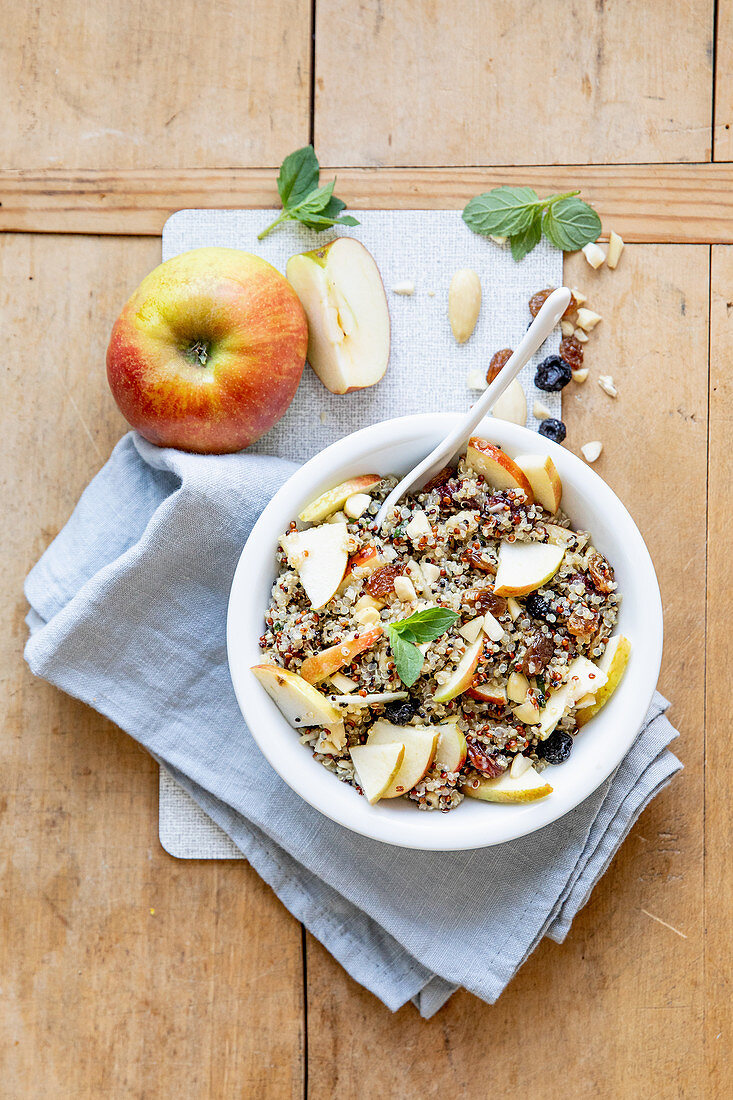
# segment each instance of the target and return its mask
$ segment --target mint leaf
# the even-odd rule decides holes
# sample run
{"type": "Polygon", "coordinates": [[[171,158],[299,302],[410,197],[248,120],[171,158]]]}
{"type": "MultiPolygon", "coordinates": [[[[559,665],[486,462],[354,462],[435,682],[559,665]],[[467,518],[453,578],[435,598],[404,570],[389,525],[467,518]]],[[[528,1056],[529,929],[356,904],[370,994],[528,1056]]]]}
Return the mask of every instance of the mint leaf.
{"type": "Polygon", "coordinates": [[[403,637],[418,644],[428,643],[436,639],[448,630],[459,618],[459,614],[444,608],[428,608],[392,625],[403,637]]]}
{"type": "Polygon", "coordinates": [[[510,236],[525,230],[532,220],[536,209],[542,205],[535,191],[527,187],[499,187],[476,197],[468,202],[463,212],[463,219],[471,229],[485,235],[495,235],[510,236]]]}
{"type": "Polygon", "coordinates": [[[544,216],[543,225],[544,234],[551,242],[564,251],[574,251],[597,239],[601,231],[601,219],[591,206],[576,196],[571,196],[551,202],[544,216]]]}
{"type": "Polygon", "coordinates": [[[516,262],[521,261],[539,242],[542,232],[542,214],[540,210],[537,210],[533,219],[525,230],[515,235],[510,238],[510,245],[513,258],[516,262]]]}
{"type": "Polygon", "coordinates": [[[394,625],[389,625],[388,630],[389,642],[398,675],[404,684],[408,687],[412,686],[419,677],[424,661],[422,654],[413,643],[402,638],[394,625]]]}
{"type": "Polygon", "coordinates": [[[277,181],[278,190],[282,203],[285,208],[296,204],[318,187],[319,171],[319,164],[312,145],[307,145],[286,157],[281,166],[277,181]]]}
{"type": "Polygon", "coordinates": [[[319,231],[334,225],[341,224],[354,226],[360,224],[351,216],[338,217],[347,204],[333,195],[335,180],[319,188],[319,165],[312,146],[308,145],[291,154],[283,161],[277,180],[278,189],[284,208],[273,222],[258,234],[258,239],[262,239],[278,225],[287,220],[298,220],[307,227],[319,231]]]}

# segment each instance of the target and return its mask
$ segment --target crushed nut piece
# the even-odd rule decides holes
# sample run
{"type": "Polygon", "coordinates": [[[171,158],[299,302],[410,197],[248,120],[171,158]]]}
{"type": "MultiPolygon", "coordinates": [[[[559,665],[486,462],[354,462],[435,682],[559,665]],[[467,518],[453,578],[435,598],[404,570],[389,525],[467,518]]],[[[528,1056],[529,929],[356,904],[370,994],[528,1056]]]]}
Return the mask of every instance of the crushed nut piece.
{"type": "Polygon", "coordinates": [[[602,452],[602,443],[599,441],[593,441],[581,446],[581,451],[585,460],[589,463],[596,461],[602,452]]]}
{"type": "Polygon", "coordinates": [[[466,382],[467,388],[470,390],[485,390],[487,387],[486,377],[481,370],[475,369],[468,374],[466,382]]]}
{"type": "Polygon", "coordinates": [[[602,390],[608,395],[613,398],[617,397],[618,393],[612,378],[610,375],[602,375],[598,377],[598,383],[602,390]]]}
{"type": "Polygon", "coordinates": [[[508,238],[504,236],[489,235],[489,239],[501,247],[503,247],[507,244],[508,238]]]}
{"type": "Polygon", "coordinates": [[[575,382],[580,384],[584,383],[587,379],[589,374],[589,369],[586,367],[576,370],[572,371],[572,378],[575,382]]]}
{"type": "Polygon", "coordinates": [[[621,236],[614,231],[610,232],[607,260],[607,264],[610,269],[615,269],[617,265],[625,244],[621,236]]]}
{"type": "Polygon", "coordinates": [[[540,401],[536,400],[533,406],[533,415],[536,419],[541,420],[547,419],[551,417],[552,413],[550,409],[540,401]]]}
{"type": "Polygon", "coordinates": [[[580,343],[584,343],[588,342],[588,334],[584,330],[580,328],[576,328],[573,335],[580,343]]]}
{"type": "Polygon", "coordinates": [[[560,325],[561,332],[563,336],[571,336],[574,331],[574,327],[573,323],[565,320],[561,320],[560,325]]]}
{"type": "Polygon", "coordinates": [[[327,411],[325,410],[321,410],[320,415],[320,421],[322,424],[326,424],[328,417],[327,411]]]}
{"type": "Polygon", "coordinates": [[[409,577],[403,576],[399,576],[394,579],[394,588],[395,594],[400,601],[404,603],[410,603],[416,601],[417,594],[412,581],[409,577]]]}
{"type": "Polygon", "coordinates": [[[593,269],[597,269],[606,261],[606,255],[602,248],[596,243],[588,243],[581,249],[587,261],[593,269]]]}
{"type": "Polygon", "coordinates": [[[587,296],[581,291],[577,288],[572,288],[571,292],[576,302],[578,307],[583,306],[587,301],[587,296]]]}
{"type": "Polygon", "coordinates": [[[531,760],[521,754],[518,754],[513,758],[510,770],[510,774],[512,778],[520,778],[528,770],[531,765],[531,760]]]}
{"type": "Polygon", "coordinates": [[[577,325],[580,329],[586,332],[590,332],[602,321],[602,317],[597,313],[584,307],[578,310],[577,325]]]}
{"type": "Polygon", "coordinates": [[[415,289],[415,281],[405,280],[393,286],[391,291],[395,294],[403,296],[413,296],[415,289]]]}

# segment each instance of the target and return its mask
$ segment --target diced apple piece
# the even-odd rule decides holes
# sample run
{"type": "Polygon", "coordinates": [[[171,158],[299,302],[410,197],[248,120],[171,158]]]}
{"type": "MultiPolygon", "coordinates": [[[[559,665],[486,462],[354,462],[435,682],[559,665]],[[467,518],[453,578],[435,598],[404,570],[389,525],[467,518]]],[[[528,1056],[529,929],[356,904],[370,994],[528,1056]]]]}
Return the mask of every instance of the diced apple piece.
{"type": "Polygon", "coordinates": [[[439,738],[437,727],[399,726],[381,718],[372,726],[367,739],[367,745],[381,745],[398,741],[404,744],[405,752],[402,764],[396,776],[382,797],[388,798],[401,796],[413,788],[425,775],[433,762],[439,738]]]}
{"type": "Polygon", "coordinates": [[[540,740],[545,740],[555,728],[560,720],[570,709],[574,705],[573,688],[567,683],[562,685],[550,694],[544,707],[540,708],[538,728],[536,732],[540,740]]]}
{"type": "Polygon", "coordinates": [[[383,631],[380,625],[366,632],[327,648],[315,655],[304,660],[300,670],[300,675],[311,684],[318,684],[346,665],[351,663],[355,657],[373,646],[382,635],[383,631]]]}
{"type": "Polygon", "coordinates": [[[398,774],[403,763],[406,747],[400,743],[356,746],[349,750],[359,783],[370,804],[374,804],[385,795],[398,774]]]}
{"type": "Polygon", "coordinates": [[[574,706],[586,693],[594,693],[606,684],[607,676],[601,667],[584,657],[577,657],[569,664],[566,681],[571,687],[574,706]]]}
{"type": "Polygon", "coordinates": [[[508,700],[507,691],[503,685],[486,683],[467,688],[466,693],[469,697],[481,702],[487,703],[494,707],[506,707],[508,700]]]}
{"type": "Polygon", "coordinates": [[[409,697],[407,692],[403,691],[395,691],[391,692],[385,692],[368,694],[363,696],[359,694],[330,695],[330,701],[337,705],[344,705],[350,708],[357,707],[369,707],[403,700],[409,697]]]}
{"type": "Polygon", "coordinates": [[[329,525],[325,524],[305,531],[294,531],[284,536],[282,542],[290,565],[298,572],[301,583],[314,610],[323,608],[337,591],[346,570],[348,559],[348,533],[346,528],[341,524],[329,525]]]}
{"type": "Polygon", "coordinates": [[[339,711],[318,690],[297,674],[273,665],[266,664],[253,666],[251,670],[268,694],[272,698],[287,721],[294,727],[327,726],[337,723],[342,719],[339,711]]]}
{"type": "Polygon", "coordinates": [[[342,236],[319,249],[291,257],[287,264],[286,275],[304,307],[309,328],[308,359],[317,376],[331,392],[341,394],[374,385],[384,376],[390,353],[390,320],[388,304],[381,277],[373,257],[358,240],[342,236]]]}
{"type": "Polygon", "coordinates": [[[562,483],[556,468],[550,456],[531,454],[516,456],[515,461],[525,474],[531,485],[535,501],[540,504],[542,508],[553,515],[558,511],[562,496],[562,483]]]}
{"type": "Polygon", "coordinates": [[[330,676],[331,685],[336,688],[339,693],[346,694],[356,691],[359,686],[358,682],[339,672],[335,672],[330,676]]]}
{"type": "Polygon", "coordinates": [[[515,598],[509,597],[507,600],[507,609],[513,622],[519,618],[522,613],[522,608],[515,598]]]}
{"type": "Polygon", "coordinates": [[[628,662],[631,650],[631,644],[625,636],[616,635],[610,639],[602,656],[598,663],[598,668],[606,674],[607,678],[605,683],[596,693],[596,700],[592,706],[585,707],[576,715],[576,720],[579,727],[583,726],[603,707],[615,690],[622,678],[628,662]]]}
{"type": "Polygon", "coordinates": [[[484,620],[483,616],[479,616],[470,620],[460,627],[458,632],[469,642],[475,642],[482,630],[484,620]]]}
{"type": "Polygon", "coordinates": [[[436,766],[449,772],[458,772],[465,762],[467,753],[466,739],[459,727],[457,718],[450,718],[433,727],[439,731],[439,735],[434,762],[436,766]]]}
{"type": "Polygon", "coordinates": [[[527,725],[531,726],[539,724],[540,720],[540,710],[538,702],[533,695],[528,695],[524,702],[513,708],[513,715],[520,721],[527,725]]]}
{"type": "Polygon", "coordinates": [[[469,644],[455,669],[446,682],[441,685],[434,696],[435,701],[441,703],[447,702],[463,693],[471,684],[482,653],[484,642],[484,636],[482,632],[474,643],[469,644]]]}
{"type": "Polygon", "coordinates": [[[499,550],[497,571],[494,586],[494,594],[502,596],[524,596],[540,587],[552,578],[559,568],[564,556],[564,549],[551,543],[525,542],[516,541],[512,543],[502,540],[499,550]]]}
{"type": "Polygon", "coordinates": [[[520,704],[525,701],[529,687],[529,679],[523,674],[515,671],[509,674],[507,682],[507,692],[508,698],[512,701],[520,704]]]}
{"type": "Polygon", "coordinates": [[[510,771],[506,771],[500,776],[494,779],[482,778],[478,780],[478,786],[473,786],[473,781],[468,781],[461,787],[462,791],[467,797],[495,803],[525,803],[538,800],[552,793],[553,789],[531,765],[518,776],[512,776],[510,771]]]}
{"type": "Polygon", "coordinates": [[[466,454],[466,463],[479,474],[483,475],[490,485],[500,490],[517,489],[523,491],[528,502],[532,503],[534,499],[530,482],[522,470],[507,454],[494,444],[477,437],[472,437],[469,442],[466,454]]]}
{"type": "Polygon", "coordinates": [[[304,523],[320,523],[328,517],[343,508],[348,499],[357,494],[366,493],[382,480],[377,474],[368,474],[350,479],[323,493],[303,509],[297,518],[304,523]]]}

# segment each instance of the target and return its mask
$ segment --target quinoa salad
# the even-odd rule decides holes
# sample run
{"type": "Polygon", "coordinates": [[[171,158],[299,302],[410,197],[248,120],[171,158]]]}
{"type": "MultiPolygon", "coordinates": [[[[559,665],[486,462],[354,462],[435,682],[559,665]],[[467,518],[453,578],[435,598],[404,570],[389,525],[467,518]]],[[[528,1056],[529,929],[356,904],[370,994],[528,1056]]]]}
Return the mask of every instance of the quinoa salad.
{"type": "Polygon", "coordinates": [[[276,576],[260,642],[264,662],[252,669],[317,761],[372,802],[400,796],[423,810],[451,811],[467,796],[490,802],[521,803],[552,795],[552,768],[568,758],[579,730],[603,706],[621,678],[629,656],[628,640],[614,633],[620,602],[612,565],[594,546],[592,533],[574,530],[561,508],[562,484],[550,457],[532,455],[511,457],[487,440],[473,438],[458,465],[444,469],[422,489],[398,502],[378,532],[374,517],[398,478],[363,475],[325,492],[305,509],[279,541],[276,576]]]}

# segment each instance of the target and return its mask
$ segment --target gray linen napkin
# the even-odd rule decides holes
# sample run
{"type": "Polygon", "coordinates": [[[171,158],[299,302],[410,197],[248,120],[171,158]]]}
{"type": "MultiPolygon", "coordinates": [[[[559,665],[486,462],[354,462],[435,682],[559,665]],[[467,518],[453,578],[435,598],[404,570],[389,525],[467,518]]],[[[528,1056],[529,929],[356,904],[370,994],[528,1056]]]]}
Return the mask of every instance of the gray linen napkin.
{"type": "Polygon", "coordinates": [[[152,447],[133,432],[120,441],[107,464],[86,490],[71,518],[26,580],[31,635],[25,654],[32,671],[102,712],[149,749],[228,835],[286,905],[354,977],[394,1011],[411,998],[425,1018],[435,1013],[459,985],[492,1003],[545,934],[560,942],[642,809],[681,767],[666,747],[677,734],[662,713],[667,703],[657,695],[635,744],[612,778],[575,810],[539,832],[495,848],[454,853],[412,852],[362,838],[325,818],[293,794],[261,756],[242,719],[229,681],[225,645],[226,602],[239,551],[260,511],[295,466],[280,459],[250,454],[205,457],[152,447]]]}

